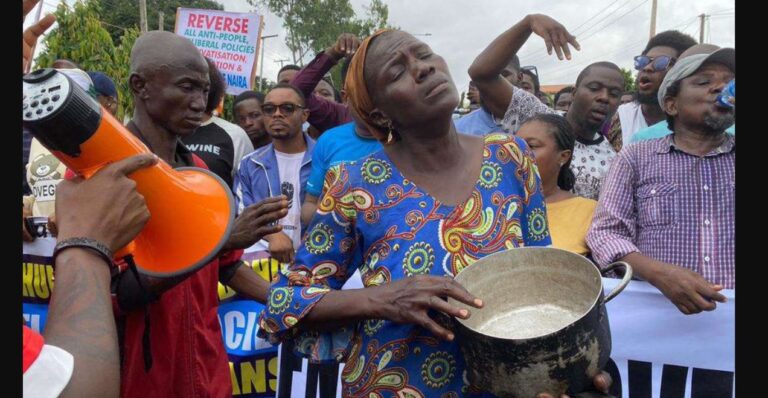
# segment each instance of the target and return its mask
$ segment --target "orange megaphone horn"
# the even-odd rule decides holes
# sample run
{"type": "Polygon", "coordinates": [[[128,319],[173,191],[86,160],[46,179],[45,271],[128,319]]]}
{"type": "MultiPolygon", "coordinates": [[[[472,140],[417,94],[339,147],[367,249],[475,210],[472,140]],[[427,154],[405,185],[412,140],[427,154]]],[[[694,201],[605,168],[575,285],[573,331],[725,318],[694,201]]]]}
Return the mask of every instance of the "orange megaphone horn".
{"type": "MultiPolygon", "coordinates": [[[[151,215],[149,221],[134,241],[116,253],[118,258],[131,254],[137,267],[148,275],[166,277],[190,272],[208,263],[220,250],[229,237],[235,214],[233,196],[225,182],[208,170],[193,168],[174,169],[161,160],[153,166],[134,172],[130,176],[137,184],[137,190],[144,196],[151,215]]],[[[139,154],[151,152],[146,146],[66,75],[53,69],[41,69],[23,76],[23,126],[71,170],[88,178],[107,164],[139,154]]]]}

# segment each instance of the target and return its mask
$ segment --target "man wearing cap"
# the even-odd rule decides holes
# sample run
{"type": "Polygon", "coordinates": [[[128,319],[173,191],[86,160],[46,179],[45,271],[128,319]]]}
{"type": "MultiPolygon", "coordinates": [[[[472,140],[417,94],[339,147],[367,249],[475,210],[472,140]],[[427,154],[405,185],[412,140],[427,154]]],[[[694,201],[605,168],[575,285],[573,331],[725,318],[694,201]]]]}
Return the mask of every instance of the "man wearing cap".
{"type": "Polygon", "coordinates": [[[725,48],[682,58],[668,72],[659,89],[658,100],[666,115],[671,135],[631,145],[618,154],[603,184],[603,189],[587,241],[598,264],[603,267],[615,261],[626,261],[632,265],[636,275],[654,285],[686,315],[714,310],[717,302],[725,302],[725,297],[718,292],[724,288],[735,289],[735,137],[724,132],[734,121],[734,109],[717,105],[717,97],[735,74],[735,49],[725,48]]]}
{"type": "Polygon", "coordinates": [[[93,86],[96,92],[96,97],[99,102],[108,112],[114,116],[117,116],[118,106],[118,94],[114,82],[108,76],[101,72],[90,71],[88,74],[93,82],[93,86]]]}
{"type": "Polygon", "coordinates": [[[634,67],[637,71],[637,96],[627,103],[620,106],[611,121],[605,135],[618,153],[630,140],[637,131],[659,122],[665,122],[665,114],[659,106],[657,99],[659,87],[669,69],[673,66],[686,50],[695,45],[696,41],[690,36],[675,30],[668,30],[657,34],[650,39],[642,53],[634,58],[634,67]]]}
{"type": "MultiPolygon", "coordinates": [[[[672,133],[665,119],[659,122],[643,129],[637,131],[624,145],[630,145],[641,141],[663,137],[672,133]]],[[[680,55],[680,59],[691,55],[704,53],[708,54],[720,48],[720,47],[710,44],[698,44],[691,47],[680,55]]],[[[735,135],[735,124],[725,130],[727,134],[735,135]]],[[[656,100],[658,102],[657,97],[656,100]]]]}

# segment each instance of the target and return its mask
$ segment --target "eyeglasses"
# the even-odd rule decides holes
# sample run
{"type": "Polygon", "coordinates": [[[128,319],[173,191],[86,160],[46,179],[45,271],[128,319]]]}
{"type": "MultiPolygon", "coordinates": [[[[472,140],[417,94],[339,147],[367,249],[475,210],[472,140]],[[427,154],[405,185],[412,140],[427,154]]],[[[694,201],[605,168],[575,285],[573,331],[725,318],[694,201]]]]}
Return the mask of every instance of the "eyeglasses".
{"type": "Polygon", "coordinates": [[[634,65],[635,69],[639,71],[645,68],[647,65],[652,64],[653,71],[663,71],[668,69],[674,65],[676,61],[676,58],[671,57],[663,55],[653,58],[643,55],[639,55],[634,58],[635,63],[634,65]]]}
{"type": "Polygon", "coordinates": [[[288,116],[292,115],[297,109],[304,109],[305,107],[297,104],[289,103],[284,103],[279,105],[269,104],[265,104],[261,106],[262,112],[266,115],[271,116],[275,114],[278,108],[283,115],[288,116]]]}

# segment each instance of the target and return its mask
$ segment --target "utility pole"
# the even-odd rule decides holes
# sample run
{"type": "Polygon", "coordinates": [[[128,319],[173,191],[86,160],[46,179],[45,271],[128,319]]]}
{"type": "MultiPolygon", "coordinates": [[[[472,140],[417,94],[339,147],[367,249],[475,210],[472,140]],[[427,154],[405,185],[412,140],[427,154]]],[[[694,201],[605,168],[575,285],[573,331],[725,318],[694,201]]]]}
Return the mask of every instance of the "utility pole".
{"type": "Polygon", "coordinates": [[[705,20],[707,16],[706,14],[701,14],[700,16],[699,14],[700,21],[699,44],[704,43],[704,36],[705,20]]]}
{"type": "Polygon", "coordinates": [[[650,28],[650,38],[653,38],[655,35],[656,28],[657,6],[657,0],[653,0],[652,5],[651,21],[650,28]]]}
{"type": "Polygon", "coordinates": [[[262,91],[263,74],[264,62],[264,58],[265,48],[264,39],[273,38],[278,36],[276,33],[275,35],[271,35],[263,36],[260,38],[262,39],[261,44],[261,56],[260,67],[258,87],[258,91],[262,91]]]}
{"type": "Polygon", "coordinates": [[[147,17],[146,0],[139,0],[140,23],[140,27],[141,33],[145,33],[148,31],[147,24],[147,17]]]}
{"type": "Polygon", "coordinates": [[[163,31],[164,29],[164,12],[162,11],[158,11],[158,29],[159,31],[163,31]]]}
{"type": "Polygon", "coordinates": [[[274,61],[275,62],[279,62],[281,68],[283,67],[284,63],[292,61],[289,59],[279,59],[274,61]]]}

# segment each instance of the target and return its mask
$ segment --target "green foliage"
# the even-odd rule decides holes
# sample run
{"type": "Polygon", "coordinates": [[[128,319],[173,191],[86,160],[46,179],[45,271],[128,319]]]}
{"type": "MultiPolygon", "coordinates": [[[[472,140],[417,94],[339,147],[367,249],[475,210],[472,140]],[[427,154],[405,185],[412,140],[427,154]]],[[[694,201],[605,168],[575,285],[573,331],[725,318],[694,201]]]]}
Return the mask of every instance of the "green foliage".
{"type": "MultiPolygon", "coordinates": [[[[105,27],[109,32],[112,38],[116,43],[123,34],[125,29],[132,28],[140,29],[140,22],[139,13],[139,4],[138,0],[101,0],[102,8],[110,11],[101,14],[102,20],[107,24],[105,27]]],[[[164,11],[164,31],[174,31],[176,12],[178,7],[189,8],[223,10],[223,6],[217,2],[212,0],[147,0],[147,20],[148,30],[157,30],[159,23],[159,11],[164,11]]]]}
{"type": "Polygon", "coordinates": [[[114,81],[117,87],[120,105],[117,116],[119,120],[123,120],[124,115],[132,113],[133,105],[132,96],[128,87],[128,83],[130,51],[140,32],[136,29],[129,29],[124,31],[119,40],[119,45],[116,45],[109,33],[100,19],[103,8],[99,0],[79,0],[71,8],[62,2],[55,12],[58,26],[47,35],[44,41],[46,49],[36,58],[36,64],[39,68],[50,67],[56,59],[69,59],[75,62],[85,71],[99,71],[104,73],[114,81]]]}
{"type": "Polygon", "coordinates": [[[623,68],[621,68],[621,72],[624,78],[625,84],[624,91],[627,92],[632,92],[636,91],[636,78],[632,76],[632,72],[630,70],[623,68]]]}
{"type": "MultiPolygon", "coordinates": [[[[288,32],[285,42],[292,53],[292,63],[303,66],[305,57],[311,57],[331,46],[342,33],[353,33],[361,39],[382,28],[392,28],[388,23],[388,6],[380,0],[372,0],[370,4],[365,7],[365,16],[359,19],[348,0],[247,0],[249,4],[258,7],[266,7],[270,11],[284,20],[283,26],[288,32]]],[[[337,89],[341,88],[340,66],[336,66],[331,71],[331,79],[337,89]]]]}

